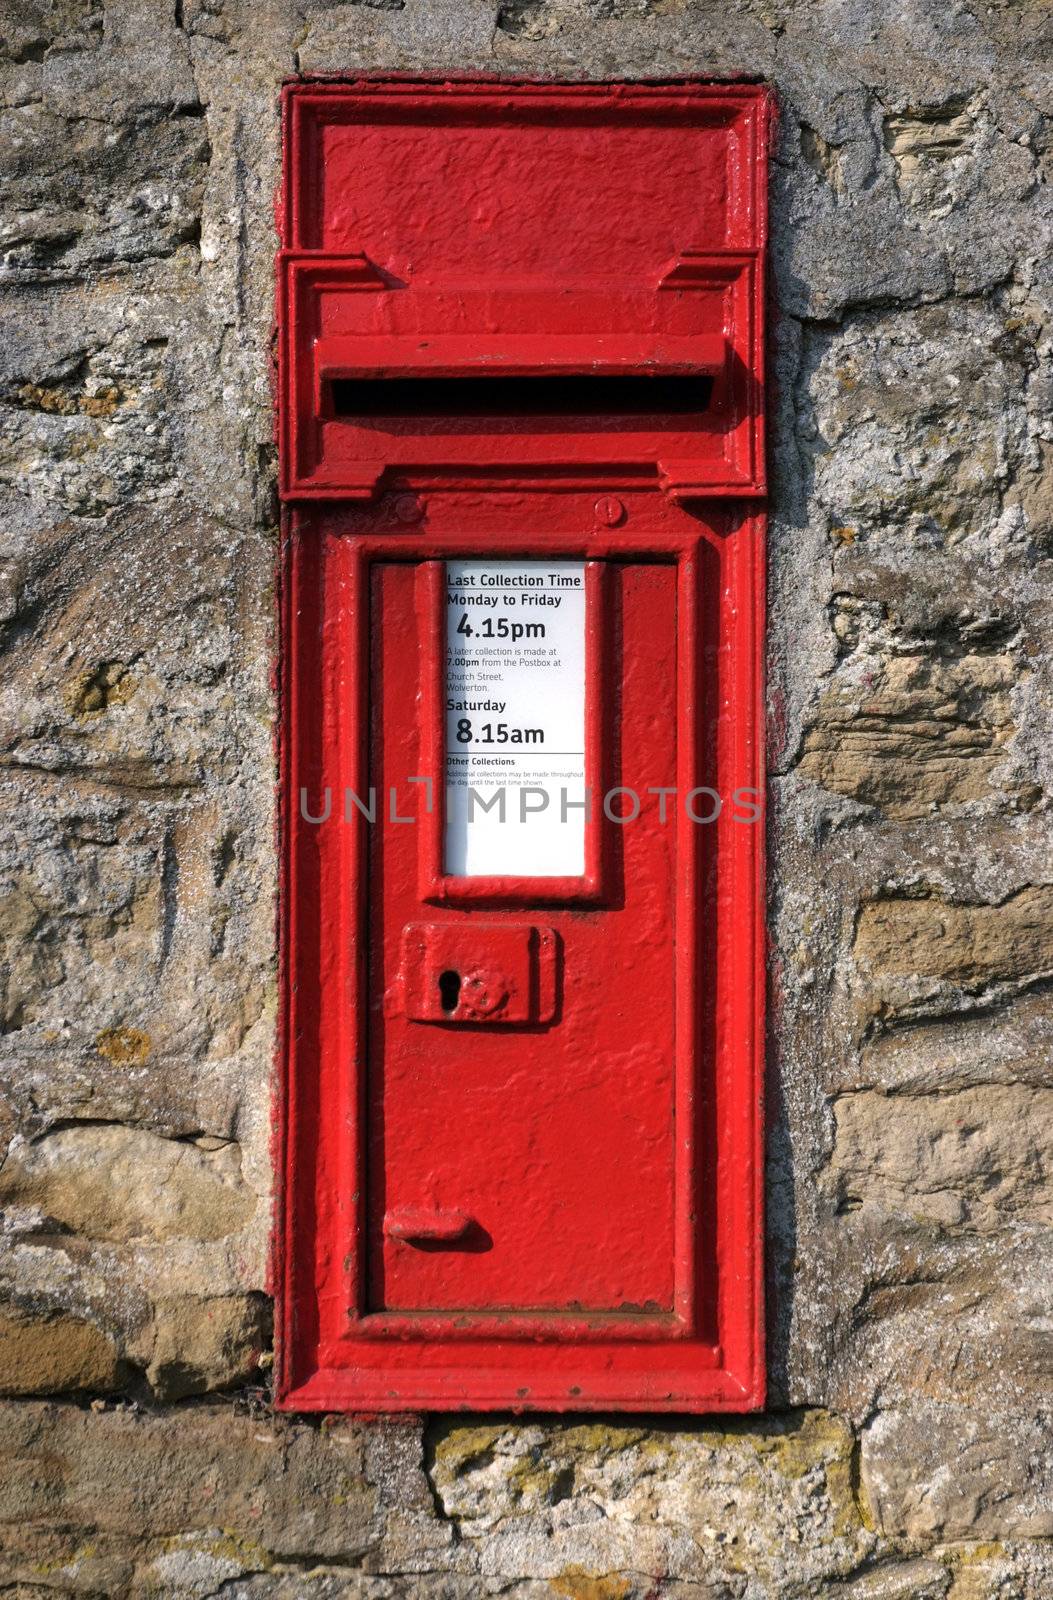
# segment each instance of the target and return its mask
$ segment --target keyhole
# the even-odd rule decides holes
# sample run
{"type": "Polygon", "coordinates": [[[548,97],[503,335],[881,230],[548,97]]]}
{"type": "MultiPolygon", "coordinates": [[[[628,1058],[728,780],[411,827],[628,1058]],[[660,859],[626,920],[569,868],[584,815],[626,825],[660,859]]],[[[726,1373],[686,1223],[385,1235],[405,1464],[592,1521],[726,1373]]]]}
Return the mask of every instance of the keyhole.
{"type": "Polygon", "coordinates": [[[457,1008],[461,984],[461,975],[454,970],[446,970],[439,975],[438,984],[440,992],[442,1010],[446,1012],[452,1012],[457,1008]]]}

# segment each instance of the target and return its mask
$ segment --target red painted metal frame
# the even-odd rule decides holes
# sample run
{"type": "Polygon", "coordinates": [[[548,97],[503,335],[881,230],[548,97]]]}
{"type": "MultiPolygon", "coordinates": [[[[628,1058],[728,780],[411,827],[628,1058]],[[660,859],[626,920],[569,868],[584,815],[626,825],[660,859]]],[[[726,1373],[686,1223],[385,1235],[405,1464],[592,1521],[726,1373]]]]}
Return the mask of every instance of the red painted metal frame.
{"type": "MultiPolygon", "coordinates": [[[[471,480],[522,487],[529,477],[540,484],[588,469],[610,488],[656,481],[673,495],[755,496],[764,492],[762,252],[769,100],[756,86],[688,83],[574,84],[380,80],[294,85],[285,98],[286,187],[280,262],[279,357],[285,403],[280,417],[280,485],[284,498],[370,498],[391,475],[409,473],[421,484],[457,486],[471,480]],[[611,211],[641,204],[637,192],[609,196],[606,258],[567,259],[558,286],[536,270],[486,271],[486,249],[433,266],[389,230],[361,219],[342,189],[369,182],[362,169],[380,164],[386,141],[362,146],[367,135],[438,123],[464,137],[502,127],[522,139],[563,120],[584,132],[609,123],[615,131],[673,129],[679,138],[727,143],[722,182],[707,213],[669,256],[642,262],[619,239],[611,211]],[[327,378],[467,374],[607,373],[627,370],[716,376],[703,427],[619,430],[581,428],[539,435],[521,427],[510,458],[504,433],[437,436],[431,427],[396,426],[384,434],[334,416],[326,398],[327,378]]],[[[604,175],[608,188],[616,182],[617,163],[604,175]]]]}
{"type": "MultiPolygon", "coordinates": [[[[369,795],[371,573],[375,562],[418,563],[416,630],[434,646],[422,717],[431,737],[428,776],[443,775],[441,562],[455,558],[570,558],[588,561],[588,776],[607,777],[601,683],[612,649],[602,596],[605,562],[668,562],[677,568],[677,786],[763,792],[763,626],[765,521],[760,503],[725,502],[763,489],[761,294],[767,93],[752,86],[428,84],[391,81],[292,86],[286,98],[288,172],[280,317],[283,382],[280,438],[286,499],[282,571],[282,1052],[275,1249],[278,1405],[291,1410],[485,1409],[670,1411],[749,1410],[763,1405],[763,825],[745,825],[728,804],[710,828],[677,820],[675,1086],[675,1288],[672,1314],[473,1313],[471,1317],[371,1310],[367,1282],[364,1087],[370,998],[367,992],[367,819],[353,805],[343,821],[343,794],[369,795]],[[332,269],[344,292],[374,271],[364,254],[346,248],[337,262],[318,238],[325,196],[304,183],[325,124],[376,112],[395,119],[406,104],[435,119],[474,102],[489,116],[527,105],[532,116],[611,114],[688,116],[746,132],[730,181],[728,247],[712,251],[686,239],[656,284],[661,294],[716,276],[746,288],[726,439],[718,454],[614,461],[601,450],[558,462],[518,461],[504,439],[503,458],[431,463],[394,453],[376,461],[344,450],[332,474],[301,439],[304,416],[322,410],[324,370],[296,308],[297,282],[332,269]],[[615,529],[597,524],[596,488],[618,492],[625,520],[615,529]],[[301,818],[301,790],[316,813],[328,788],[334,815],[325,826],[301,818]],[[422,525],[402,522],[409,495],[427,508],[422,525]]],[[[422,904],[469,906],[603,904],[608,827],[593,818],[583,879],[459,881],[441,873],[442,807],[426,812],[424,786],[396,798],[420,823],[422,904]]],[[[392,367],[351,357],[345,370],[414,371],[402,348],[392,367]]],[[[711,335],[695,366],[716,360],[711,335]]]]}
{"type": "MultiPolygon", "coordinates": [[[[601,1407],[642,1410],[749,1409],[763,1400],[760,1269],[762,922],[758,914],[764,830],[723,817],[709,830],[680,824],[685,843],[676,912],[688,936],[679,951],[678,1026],[677,1327],[665,1319],[477,1317],[451,1341],[449,1318],[354,1312],[368,1303],[360,1268],[363,1250],[361,1087],[368,1011],[362,927],[366,822],[356,811],[351,826],[315,827],[299,823],[299,790],[306,787],[315,811],[322,791],[367,793],[368,684],[363,654],[370,565],[377,560],[485,556],[492,547],[488,535],[354,536],[345,517],[314,514],[291,519],[285,603],[292,643],[283,813],[292,838],[285,903],[285,947],[293,982],[287,993],[286,1173],[281,1398],[291,1409],[523,1406],[538,1409],[601,1407]],[[696,1231],[693,1218],[701,1212],[710,1225],[696,1231]]],[[[701,773],[721,793],[763,788],[758,644],[762,618],[763,520],[747,518],[731,530],[719,515],[712,526],[666,505],[663,532],[539,537],[503,507],[517,556],[676,560],[680,576],[680,785],[686,790],[701,773]]],[[[470,508],[450,505],[443,519],[464,523],[470,508]]]]}

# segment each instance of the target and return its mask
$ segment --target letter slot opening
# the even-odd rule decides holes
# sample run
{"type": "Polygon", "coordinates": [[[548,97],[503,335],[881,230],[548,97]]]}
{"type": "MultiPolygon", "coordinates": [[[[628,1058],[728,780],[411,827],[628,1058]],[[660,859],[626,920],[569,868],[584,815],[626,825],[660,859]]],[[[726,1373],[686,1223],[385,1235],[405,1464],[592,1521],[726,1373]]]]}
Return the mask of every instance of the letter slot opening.
{"type": "Polygon", "coordinates": [[[535,425],[548,419],[562,428],[586,418],[588,427],[655,431],[667,426],[682,427],[683,417],[702,417],[710,403],[714,379],[707,373],[669,375],[620,375],[602,374],[518,376],[491,374],[466,377],[421,376],[390,378],[331,377],[327,383],[329,410],[334,418],[387,422],[406,418],[453,423],[469,418],[475,428],[486,417],[510,426],[525,416],[535,425]]]}

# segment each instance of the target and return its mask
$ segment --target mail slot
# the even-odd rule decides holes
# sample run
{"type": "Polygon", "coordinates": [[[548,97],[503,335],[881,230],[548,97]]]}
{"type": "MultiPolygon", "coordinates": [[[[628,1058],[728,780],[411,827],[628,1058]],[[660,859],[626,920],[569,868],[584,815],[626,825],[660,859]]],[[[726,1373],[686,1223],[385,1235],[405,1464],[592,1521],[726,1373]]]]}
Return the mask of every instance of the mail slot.
{"type": "Polygon", "coordinates": [[[280,480],[282,495],[282,1086],[278,1112],[281,1194],[275,1238],[279,1403],[290,1410],[750,1410],[764,1403],[762,1257],[764,392],[762,303],[769,95],[752,85],[368,81],[296,83],[285,90],[282,238],[278,278],[280,480]]]}

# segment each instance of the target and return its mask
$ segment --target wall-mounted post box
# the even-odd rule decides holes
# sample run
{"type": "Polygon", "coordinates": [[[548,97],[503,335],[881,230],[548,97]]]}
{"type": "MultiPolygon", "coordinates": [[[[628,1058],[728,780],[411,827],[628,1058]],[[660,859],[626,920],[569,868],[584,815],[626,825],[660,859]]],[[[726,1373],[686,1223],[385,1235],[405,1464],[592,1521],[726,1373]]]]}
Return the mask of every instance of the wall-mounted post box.
{"type": "Polygon", "coordinates": [[[763,257],[769,98],[751,85],[395,81],[298,84],[287,88],[279,303],[281,488],[285,506],[282,666],[284,1052],[277,1249],[280,1403],[294,1409],[749,1409],[762,1403],[762,923],[763,257]]]}

